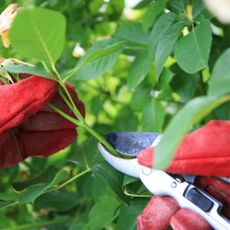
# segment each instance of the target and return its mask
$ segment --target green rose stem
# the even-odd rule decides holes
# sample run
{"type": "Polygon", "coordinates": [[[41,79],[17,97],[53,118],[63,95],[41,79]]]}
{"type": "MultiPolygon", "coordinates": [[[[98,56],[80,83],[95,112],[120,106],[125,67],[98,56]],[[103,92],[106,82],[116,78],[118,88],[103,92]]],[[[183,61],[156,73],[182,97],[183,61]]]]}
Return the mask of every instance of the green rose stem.
{"type": "Polygon", "coordinates": [[[68,98],[68,99],[72,106],[72,110],[75,115],[79,121],[84,122],[84,118],[83,117],[77,108],[67,88],[64,81],[62,79],[59,73],[54,65],[53,64],[52,68],[54,72],[58,78],[58,81],[61,87],[62,87],[68,98]]]}
{"type": "Polygon", "coordinates": [[[78,109],[75,104],[66,86],[64,81],[61,77],[55,66],[56,65],[52,65],[52,69],[53,71],[56,75],[59,83],[64,92],[64,94],[60,88],[59,91],[59,93],[67,105],[72,111],[76,117],[77,119],[74,118],[65,113],[55,106],[50,103],[49,102],[49,106],[62,116],[66,118],[68,120],[76,125],[85,129],[92,135],[102,144],[104,145],[107,150],[111,153],[115,155],[119,155],[113,147],[107,142],[105,138],[98,133],[88,125],[78,109]],[[65,92],[66,96],[64,95],[65,92]]]}
{"type": "Polygon", "coordinates": [[[85,129],[92,135],[101,143],[105,146],[107,150],[109,150],[112,154],[117,155],[119,155],[118,154],[114,148],[108,143],[104,137],[99,134],[93,129],[89,126],[87,124],[85,121],[86,120],[80,121],[78,120],[65,113],[57,107],[50,103],[49,104],[49,105],[52,109],[65,118],[74,124],[85,129]]]}
{"type": "Polygon", "coordinates": [[[150,198],[153,196],[151,194],[147,195],[141,194],[137,194],[129,193],[126,188],[127,187],[125,187],[124,191],[123,191],[126,196],[132,197],[135,198],[133,197],[138,198],[150,198]]]}
{"type": "Polygon", "coordinates": [[[87,169],[73,176],[69,179],[60,184],[55,187],[48,188],[47,190],[43,192],[44,193],[42,194],[51,192],[62,189],[64,187],[70,183],[86,174],[92,171],[92,169],[87,166],[87,169]]]}
{"type": "Polygon", "coordinates": [[[67,105],[71,110],[73,112],[77,119],[72,118],[72,117],[67,114],[66,114],[58,108],[53,105],[52,106],[49,102],[50,107],[51,107],[58,113],[76,125],[85,129],[92,135],[102,144],[106,147],[106,149],[110,151],[111,153],[115,155],[119,155],[116,151],[106,140],[106,139],[89,126],[85,121],[83,116],[82,116],[80,112],[77,108],[65,84],[65,79],[64,81],[56,68],[54,64],[50,66],[58,79],[58,83],[59,83],[61,87],[64,91],[66,95],[66,96],[64,94],[61,89],[58,90],[60,95],[63,99],[67,105]],[[67,95],[68,98],[66,98],[67,95]]]}

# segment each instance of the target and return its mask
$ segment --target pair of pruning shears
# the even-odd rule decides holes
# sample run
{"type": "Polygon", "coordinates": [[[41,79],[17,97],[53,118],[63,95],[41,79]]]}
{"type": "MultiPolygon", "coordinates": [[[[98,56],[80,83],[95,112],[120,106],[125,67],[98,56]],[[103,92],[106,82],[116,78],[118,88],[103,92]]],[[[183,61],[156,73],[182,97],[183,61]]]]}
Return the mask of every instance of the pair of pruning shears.
{"type": "MultiPolygon", "coordinates": [[[[118,153],[130,156],[133,156],[133,159],[127,159],[113,155],[100,143],[98,143],[98,148],[104,158],[112,167],[125,174],[132,177],[139,178],[148,190],[155,195],[167,195],[173,197],[178,203],[181,208],[186,208],[194,211],[203,217],[215,230],[225,230],[230,229],[230,220],[225,217],[220,213],[223,206],[221,202],[194,184],[196,176],[190,175],[178,175],[170,174],[160,170],[156,170],[139,164],[135,156],[142,150],[151,146],[155,146],[159,143],[162,136],[160,133],[154,133],[116,132],[106,135],[105,137],[110,144],[115,148],[118,153]]],[[[229,183],[229,178],[224,178],[229,183]]]]}

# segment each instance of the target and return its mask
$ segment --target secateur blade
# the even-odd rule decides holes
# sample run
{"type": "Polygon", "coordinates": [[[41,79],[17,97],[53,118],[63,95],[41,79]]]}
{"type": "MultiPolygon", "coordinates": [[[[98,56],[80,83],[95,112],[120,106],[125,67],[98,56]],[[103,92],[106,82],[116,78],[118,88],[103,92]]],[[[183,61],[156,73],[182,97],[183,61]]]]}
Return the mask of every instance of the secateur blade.
{"type": "Polygon", "coordinates": [[[131,156],[135,156],[142,150],[146,148],[151,146],[152,144],[156,139],[156,138],[160,136],[160,133],[150,132],[114,132],[107,134],[105,137],[108,142],[115,148],[117,152],[127,155],[131,156]]]}
{"type": "Polygon", "coordinates": [[[126,159],[118,157],[113,155],[109,152],[106,149],[101,143],[98,143],[98,149],[104,158],[111,166],[124,174],[128,175],[132,177],[139,178],[139,174],[141,167],[142,166],[138,163],[137,158],[131,159],[126,159]]]}
{"type": "MultiPolygon", "coordinates": [[[[151,146],[160,136],[160,133],[140,132],[112,132],[114,133],[110,133],[105,136],[106,140],[115,148],[117,152],[121,154],[135,157],[140,151],[146,148],[151,146]]],[[[103,145],[99,143],[98,148],[101,153],[106,161],[113,167],[119,171],[127,175],[134,177],[139,178],[139,173],[142,166],[138,163],[137,158],[131,159],[126,159],[112,155],[103,145]]]]}

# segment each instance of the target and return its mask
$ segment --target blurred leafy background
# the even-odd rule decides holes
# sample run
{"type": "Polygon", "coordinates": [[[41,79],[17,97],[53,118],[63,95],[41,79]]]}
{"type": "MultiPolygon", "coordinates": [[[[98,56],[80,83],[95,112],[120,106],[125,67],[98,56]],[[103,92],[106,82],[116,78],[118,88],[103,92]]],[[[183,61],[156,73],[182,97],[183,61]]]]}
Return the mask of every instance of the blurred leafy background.
{"type": "MultiPolygon", "coordinates": [[[[63,13],[67,21],[65,49],[57,64],[58,70],[64,75],[91,54],[99,54],[97,58],[81,67],[69,80],[75,86],[80,97],[85,104],[87,113],[86,120],[97,132],[104,134],[114,131],[145,131],[163,132],[177,112],[189,102],[202,96],[205,100],[210,96],[214,96],[216,100],[223,95],[229,95],[230,76],[228,68],[230,64],[230,27],[222,24],[211,15],[205,8],[202,1],[168,0],[155,1],[144,0],[134,4],[135,1],[111,0],[52,0],[48,1],[34,0],[20,1],[1,1],[0,10],[4,9],[11,3],[15,2],[26,8],[44,7],[63,13]]],[[[78,139],[76,143],[48,158],[33,157],[14,167],[0,169],[1,180],[0,193],[0,229],[52,229],[87,230],[108,229],[131,230],[136,228],[136,217],[143,209],[149,200],[150,195],[143,187],[140,182],[121,174],[106,164],[98,152],[96,140],[88,135],[85,130],[78,128],[78,139]]],[[[229,102],[227,102],[207,114],[203,114],[192,128],[196,128],[212,119],[230,119],[230,109],[229,102]]],[[[0,56],[23,59],[12,47],[7,50],[0,44],[0,56]]],[[[178,127],[188,125],[180,115],[178,127]]],[[[202,114],[202,106],[198,104],[198,115],[202,114]]],[[[24,59],[34,64],[34,59],[24,59]]],[[[188,114],[193,110],[187,106],[188,114]]],[[[173,133],[169,131],[169,136],[173,137],[173,133]]]]}

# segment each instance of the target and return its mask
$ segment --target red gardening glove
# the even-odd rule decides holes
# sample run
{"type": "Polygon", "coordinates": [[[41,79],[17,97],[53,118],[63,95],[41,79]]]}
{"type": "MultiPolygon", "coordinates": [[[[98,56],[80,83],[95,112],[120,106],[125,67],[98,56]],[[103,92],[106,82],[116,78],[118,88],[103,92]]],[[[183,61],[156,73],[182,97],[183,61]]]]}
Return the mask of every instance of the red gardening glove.
{"type": "MultiPolygon", "coordinates": [[[[175,153],[173,160],[166,171],[172,173],[183,174],[206,175],[197,178],[197,185],[218,199],[224,204],[224,208],[223,212],[226,217],[230,218],[230,185],[223,183],[209,176],[221,176],[230,177],[230,169],[229,165],[230,161],[230,148],[229,144],[230,138],[230,121],[212,121],[203,127],[186,136],[175,153]]],[[[141,214],[137,219],[138,226],[138,230],[150,230],[154,229],[161,230],[165,230],[170,225],[175,230],[193,230],[200,229],[205,230],[211,228],[205,220],[193,211],[185,209],[181,209],[173,198],[166,196],[154,196],[141,214]]],[[[149,167],[152,165],[154,152],[154,148],[148,148],[139,153],[138,157],[139,163],[149,167]]]]}
{"type": "MultiPolygon", "coordinates": [[[[178,174],[190,174],[194,175],[217,176],[230,177],[230,121],[212,120],[202,127],[203,128],[198,129],[190,134],[186,135],[174,154],[174,157],[168,168],[165,171],[178,174]]],[[[146,166],[151,167],[153,162],[154,154],[154,148],[147,148],[138,154],[138,159],[140,163],[146,166]]]]}
{"type": "MultiPolygon", "coordinates": [[[[0,84],[0,166],[11,166],[25,159],[26,157],[36,155],[47,156],[66,147],[74,141],[76,137],[75,125],[74,125],[59,115],[50,108],[48,107],[47,103],[50,102],[70,115],[73,116],[61,98],[57,93],[58,85],[55,81],[49,80],[41,77],[33,76],[29,76],[14,84],[6,85],[0,84]]],[[[69,84],[66,85],[76,105],[82,114],[84,114],[84,106],[77,96],[73,87],[69,84]]]]}

